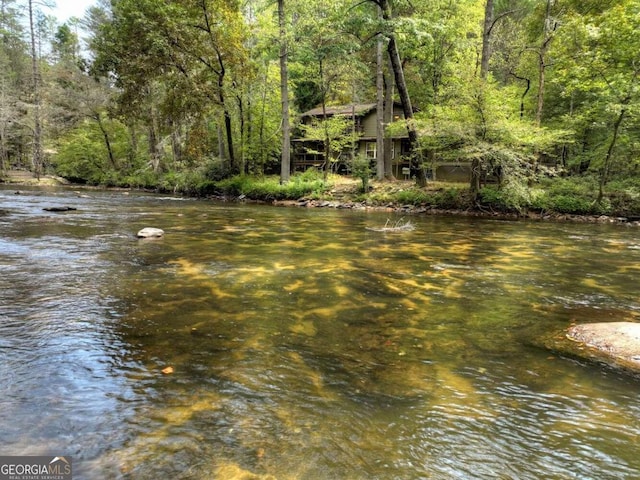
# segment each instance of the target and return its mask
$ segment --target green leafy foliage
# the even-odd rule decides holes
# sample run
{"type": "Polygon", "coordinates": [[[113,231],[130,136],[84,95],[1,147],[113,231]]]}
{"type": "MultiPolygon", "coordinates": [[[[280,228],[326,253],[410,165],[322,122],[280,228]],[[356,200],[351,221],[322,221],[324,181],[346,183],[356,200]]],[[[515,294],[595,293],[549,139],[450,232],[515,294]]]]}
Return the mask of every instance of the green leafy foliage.
{"type": "MultiPolygon", "coordinates": [[[[495,2],[488,75],[480,75],[485,1],[383,1],[293,0],[286,2],[285,17],[292,103],[302,110],[323,105],[375,102],[377,42],[380,37],[399,54],[405,83],[417,113],[411,121],[390,123],[386,135],[409,137],[414,165],[421,154],[431,165],[450,164],[479,174],[470,191],[451,188],[407,189],[393,193],[372,191],[366,201],[463,208],[493,208],[525,213],[529,210],[564,213],[634,215],[640,210],[637,180],[640,176],[640,7],[635,0],[608,2],[495,2]],[[418,153],[411,134],[418,133],[418,153]],[[385,7],[380,18],[377,6],[385,7]]],[[[43,145],[57,173],[79,182],[207,195],[223,191],[265,199],[323,195],[327,181],[295,176],[287,186],[274,183],[268,175],[278,173],[283,137],[280,90],[280,33],[274,1],[121,0],[96,4],[82,22],[48,26],[39,32],[42,57],[33,59],[14,0],[8,0],[3,11],[0,59],[0,169],[30,165],[35,131],[36,96],[33,88],[32,59],[39,66],[43,145]],[[78,50],[78,28],[87,27],[90,56],[78,50]]],[[[314,142],[313,153],[330,155],[329,167],[346,158],[358,135],[337,118],[298,129],[305,138],[314,142]]],[[[400,85],[386,57],[383,71],[387,100],[399,100],[400,85]]],[[[364,161],[351,167],[367,192],[368,172],[364,161]]]]}
{"type": "Polygon", "coordinates": [[[340,158],[340,154],[355,144],[360,136],[360,132],[355,132],[351,129],[352,124],[349,118],[336,115],[307,124],[300,125],[300,129],[304,133],[302,138],[313,143],[307,143],[304,145],[316,145],[318,148],[306,147],[308,153],[324,155],[328,153],[331,166],[337,163],[340,158]]]}
{"type": "Polygon", "coordinates": [[[312,178],[308,175],[293,175],[290,181],[285,184],[281,184],[279,177],[262,177],[236,176],[217,182],[216,186],[221,194],[237,197],[245,196],[252,199],[268,201],[290,199],[296,199],[323,191],[327,188],[327,184],[321,179],[317,178],[312,178]]]}
{"type": "Polygon", "coordinates": [[[368,187],[369,181],[374,171],[371,165],[370,159],[363,155],[358,155],[349,161],[351,172],[353,176],[360,179],[362,183],[362,192],[368,192],[368,187]]]}
{"type": "MultiPolygon", "coordinates": [[[[122,171],[115,168],[111,162],[105,143],[105,134],[96,122],[87,120],[61,138],[59,147],[53,165],[58,175],[77,182],[95,185],[104,185],[111,186],[119,184],[118,178],[122,175],[122,171]]],[[[111,137],[111,148],[116,159],[127,159],[129,146],[126,128],[117,121],[106,121],[104,127],[109,130],[111,137]]]]}

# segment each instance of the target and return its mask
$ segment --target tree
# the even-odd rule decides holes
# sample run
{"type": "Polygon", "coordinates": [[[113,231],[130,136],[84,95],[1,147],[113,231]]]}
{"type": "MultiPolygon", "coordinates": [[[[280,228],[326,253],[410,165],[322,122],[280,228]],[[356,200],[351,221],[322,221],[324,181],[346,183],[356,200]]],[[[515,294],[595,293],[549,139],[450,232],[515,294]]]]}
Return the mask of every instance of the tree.
{"type": "MultiPolygon", "coordinates": [[[[113,72],[122,91],[121,106],[142,105],[144,96],[154,91],[163,93],[163,97],[150,99],[147,117],[151,138],[160,126],[157,118],[160,112],[173,119],[192,116],[197,119],[203,114],[222,117],[218,125],[224,132],[226,143],[226,155],[231,169],[238,171],[234,142],[233,109],[232,95],[245,78],[250,78],[250,72],[246,70],[247,60],[245,25],[235,0],[218,1],[204,0],[175,0],[167,2],[121,0],[114,3],[112,17],[102,28],[92,44],[98,53],[97,63],[102,73],[113,72]],[[160,88],[149,89],[156,83],[160,88]]],[[[176,124],[175,122],[161,122],[165,125],[176,124]]]]}
{"type": "Polygon", "coordinates": [[[11,161],[20,160],[20,152],[24,150],[22,143],[24,125],[30,123],[26,117],[26,109],[21,104],[21,97],[25,96],[24,91],[32,81],[28,66],[29,62],[28,47],[23,40],[24,28],[20,20],[20,13],[15,4],[17,0],[0,0],[0,172],[10,167],[11,161]]]}
{"type": "Polygon", "coordinates": [[[538,89],[536,115],[536,125],[540,127],[542,119],[544,102],[547,61],[547,54],[550,45],[554,37],[554,34],[558,26],[557,20],[553,16],[552,10],[556,0],[546,0],[545,11],[543,19],[543,24],[540,45],[538,52],[538,89]]]}
{"type": "Polygon", "coordinates": [[[411,163],[416,173],[417,184],[424,187],[427,183],[427,178],[422,159],[422,155],[420,150],[417,131],[414,120],[414,113],[405,77],[396,36],[392,28],[392,22],[393,18],[390,0],[370,0],[378,6],[382,13],[382,17],[386,25],[386,29],[385,33],[388,39],[388,45],[387,49],[396,85],[400,98],[406,123],[411,159],[411,163]]]}
{"type": "Polygon", "coordinates": [[[489,70],[489,64],[491,53],[491,34],[494,23],[494,0],[485,0],[485,13],[483,25],[482,40],[481,66],[480,75],[481,79],[486,80],[489,70]]]}
{"type": "Polygon", "coordinates": [[[355,85],[361,66],[356,55],[360,45],[357,38],[346,34],[344,28],[346,13],[342,2],[311,1],[297,5],[298,18],[295,27],[301,38],[296,50],[296,59],[298,63],[299,72],[307,81],[311,80],[316,84],[323,120],[318,126],[324,128],[324,150],[322,154],[325,160],[324,169],[325,181],[332,166],[334,149],[332,145],[334,141],[333,133],[330,128],[332,122],[327,113],[327,106],[331,103],[355,103],[355,85]],[[349,97],[351,102],[343,101],[349,97]]]}
{"type": "Polygon", "coordinates": [[[322,118],[308,125],[301,125],[300,127],[304,133],[303,137],[306,141],[322,145],[322,150],[308,148],[308,153],[323,155],[326,163],[325,172],[331,170],[341,157],[346,154],[348,160],[352,159],[353,155],[353,147],[361,135],[357,132],[353,132],[353,117],[350,115],[343,115],[327,116],[325,112],[322,118]]]}
{"type": "Polygon", "coordinates": [[[56,61],[60,62],[69,59],[73,61],[78,61],[79,43],[78,35],[72,31],[69,25],[65,23],[65,24],[59,26],[54,36],[52,44],[52,48],[56,61]]]}
{"type": "MultiPolygon", "coordinates": [[[[489,72],[489,65],[491,53],[491,32],[494,25],[494,4],[493,0],[486,0],[485,5],[485,10],[482,37],[482,45],[480,77],[480,94],[486,93],[485,85],[487,81],[487,77],[489,72]]],[[[470,173],[470,189],[473,201],[475,202],[479,193],[482,170],[481,158],[474,155],[471,160],[470,173]]]]}
{"type": "Polygon", "coordinates": [[[33,174],[38,179],[43,172],[42,135],[41,100],[39,63],[36,46],[36,30],[35,17],[34,0],[28,0],[29,22],[31,45],[32,73],[32,88],[33,110],[33,147],[32,160],[33,174]]]}
{"type": "MultiPolygon", "coordinates": [[[[385,101],[384,78],[384,62],[383,58],[384,40],[382,34],[378,33],[376,41],[376,157],[376,176],[379,181],[386,177],[385,161],[384,120],[384,105],[385,101]]],[[[381,19],[382,13],[378,8],[378,15],[381,19]]],[[[392,103],[393,99],[387,99],[392,103]]],[[[363,185],[363,191],[367,186],[363,185]]]]}
{"type": "Polygon", "coordinates": [[[593,9],[583,13],[575,11],[568,15],[560,35],[556,54],[561,58],[555,82],[564,84],[563,96],[579,100],[579,104],[575,105],[576,115],[586,115],[591,120],[588,124],[597,128],[591,135],[597,134],[601,142],[590,149],[598,153],[595,163],[599,173],[599,186],[596,203],[601,203],[604,197],[604,190],[619,157],[619,145],[629,135],[625,127],[628,122],[637,124],[639,117],[638,104],[640,100],[640,61],[637,54],[640,49],[640,8],[634,0],[625,0],[603,10],[593,9]]]}
{"type": "Polygon", "coordinates": [[[288,182],[290,177],[290,146],[291,142],[290,135],[289,108],[288,79],[288,69],[287,65],[288,59],[288,45],[286,27],[285,9],[284,0],[278,0],[278,17],[280,44],[280,91],[282,107],[282,138],[281,171],[280,177],[282,183],[288,182]]]}
{"type": "Polygon", "coordinates": [[[288,4],[284,5],[285,37],[281,36],[277,4],[263,0],[251,0],[246,4],[244,15],[248,30],[251,34],[247,41],[249,59],[247,69],[251,70],[251,75],[242,79],[243,108],[237,113],[245,119],[240,121],[243,134],[244,144],[241,150],[245,161],[246,171],[259,173],[278,172],[282,182],[286,182],[281,175],[290,173],[290,165],[283,165],[283,160],[290,161],[290,154],[283,151],[290,147],[290,141],[284,141],[286,128],[285,117],[289,123],[289,138],[291,132],[289,94],[289,83],[290,25],[288,11],[288,4]],[[287,82],[282,82],[282,43],[284,39],[286,46],[286,70],[287,82]],[[283,116],[283,86],[287,89],[286,97],[288,114],[283,116]]]}

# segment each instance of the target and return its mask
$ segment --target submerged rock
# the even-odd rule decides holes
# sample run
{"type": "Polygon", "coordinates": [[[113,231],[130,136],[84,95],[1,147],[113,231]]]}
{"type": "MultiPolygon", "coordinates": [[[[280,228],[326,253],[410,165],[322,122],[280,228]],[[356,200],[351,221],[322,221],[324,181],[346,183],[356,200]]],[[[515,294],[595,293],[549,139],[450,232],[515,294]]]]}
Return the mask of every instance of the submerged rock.
{"type": "Polygon", "coordinates": [[[152,227],[145,227],[137,233],[137,237],[140,238],[158,238],[163,236],[165,232],[161,229],[152,227]]]}
{"type": "Polygon", "coordinates": [[[43,208],[44,211],[55,212],[59,212],[76,211],[77,209],[73,207],[65,206],[55,206],[51,207],[47,207],[43,208]]]}
{"type": "Polygon", "coordinates": [[[572,326],[567,333],[567,338],[582,344],[588,349],[592,350],[596,356],[601,356],[607,363],[640,373],[640,323],[628,322],[604,322],[600,323],[583,324],[572,326]]]}

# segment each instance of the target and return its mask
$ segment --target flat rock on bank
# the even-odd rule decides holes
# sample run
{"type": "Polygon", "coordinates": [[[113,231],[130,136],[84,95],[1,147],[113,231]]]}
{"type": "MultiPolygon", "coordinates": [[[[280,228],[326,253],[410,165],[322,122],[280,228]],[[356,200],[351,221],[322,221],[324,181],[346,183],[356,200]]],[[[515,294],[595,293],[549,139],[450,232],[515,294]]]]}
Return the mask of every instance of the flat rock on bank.
{"type": "Polygon", "coordinates": [[[615,366],[640,373],[640,323],[628,322],[602,322],[604,323],[581,324],[570,327],[567,333],[567,338],[581,344],[586,350],[588,354],[592,354],[615,366]]]}

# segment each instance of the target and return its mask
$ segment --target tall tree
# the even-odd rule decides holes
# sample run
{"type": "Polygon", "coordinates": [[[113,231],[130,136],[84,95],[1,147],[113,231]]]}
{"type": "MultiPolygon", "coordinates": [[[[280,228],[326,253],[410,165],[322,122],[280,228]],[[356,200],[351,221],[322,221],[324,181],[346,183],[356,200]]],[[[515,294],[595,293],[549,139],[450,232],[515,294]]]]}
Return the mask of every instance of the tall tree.
{"type": "Polygon", "coordinates": [[[481,64],[480,77],[484,80],[486,79],[489,71],[489,65],[491,54],[491,32],[493,27],[494,17],[493,19],[494,11],[494,0],[485,0],[485,15],[483,24],[482,43],[481,64]]]}
{"type": "MultiPolygon", "coordinates": [[[[384,105],[385,101],[384,78],[384,61],[383,57],[384,41],[382,34],[378,33],[376,41],[376,132],[376,176],[379,181],[385,178],[385,153],[384,130],[384,105]]],[[[382,13],[378,7],[378,15],[381,19],[382,13]]],[[[388,100],[393,102],[393,98],[388,100]]]]}
{"type": "Polygon", "coordinates": [[[279,60],[280,68],[280,91],[282,110],[282,140],[281,169],[280,178],[282,183],[288,182],[290,177],[290,157],[291,159],[290,149],[291,145],[290,130],[288,80],[288,43],[286,25],[285,7],[284,0],[278,0],[278,18],[280,46],[279,60]]]}
{"type": "MultiPolygon", "coordinates": [[[[480,78],[480,90],[479,95],[485,95],[487,89],[484,88],[487,81],[491,52],[491,33],[494,22],[494,0],[485,0],[485,9],[482,36],[482,40],[480,78]]],[[[482,170],[482,166],[479,156],[474,156],[471,161],[470,172],[470,191],[474,202],[476,201],[479,193],[482,170]]]]}
{"type": "MultiPolygon", "coordinates": [[[[138,103],[144,93],[149,91],[146,87],[153,82],[172,87],[159,90],[165,94],[163,98],[153,98],[151,104],[157,111],[171,109],[171,115],[218,115],[222,118],[217,124],[223,129],[229,168],[238,171],[235,155],[233,116],[233,91],[249,74],[246,70],[246,36],[245,25],[236,0],[215,1],[209,0],[174,0],[167,2],[120,0],[114,3],[112,16],[93,43],[99,53],[98,62],[103,71],[113,71],[123,92],[122,102],[128,105],[138,103]]],[[[152,129],[155,113],[148,117],[152,129]]],[[[166,126],[172,122],[161,122],[166,126]]]]}
{"type": "Polygon", "coordinates": [[[59,26],[54,36],[52,43],[52,47],[53,53],[57,62],[68,60],[77,61],[78,59],[80,47],[79,46],[79,41],[77,33],[72,31],[71,27],[66,23],[59,26]]]}
{"type": "Polygon", "coordinates": [[[23,95],[24,85],[31,85],[31,76],[29,72],[28,62],[29,58],[27,44],[23,41],[24,33],[24,27],[21,21],[20,11],[15,4],[17,0],[0,0],[0,172],[8,168],[11,160],[19,159],[19,152],[23,150],[22,139],[23,124],[31,123],[25,118],[24,108],[20,106],[20,100],[23,95]]]}
{"type": "Polygon", "coordinates": [[[402,106],[406,124],[411,159],[411,163],[415,173],[417,182],[419,186],[425,186],[427,182],[426,172],[424,166],[418,139],[418,135],[414,120],[414,113],[405,76],[396,35],[393,29],[393,16],[391,2],[390,0],[369,0],[380,8],[385,25],[385,33],[388,39],[388,44],[387,49],[396,85],[402,106]]]}
{"type": "Polygon", "coordinates": [[[33,145],[32,162],[33,174],[38,179],[43,172],[42,135],[41,101],[40,82],[39,59],[37,55],[36,30],[34,0],[28,0],[29,23],[31,46],[32,72],[32,88],[33,110],[33,145]]]}
{"type": "Polygon", "coordinates": [[[546,77],[546,72],[548,65],[547,53],[550,45],[554,37],[558,24],[553,15],[552,9],[555,4],[555,0],[546,0],[540,44],[538,51],[538,89],[536,115],[536,126],[541,126],[544,104],[545,87],[546,77]]]}
{"type": "Polygon", "coordinates": [[[571,98],[575,117],[582,117],[585,130],[577,134],[597,140],[585,149],[585,155],[594,158],[590,165],[599,171],[599,185],[596,203],[603,201],[605,187],[619,159],[623,158],[623,146],[633,144],[632,133],[634,126],[637,131],[640,120],[638,109],[640,102],[640,62],[638,55],[640,48],[640,7],[635,0],[622,0],[612,5],[601,6],[583,11],[581,5],[566,18],[562,28],[558,33],[561,40],[554,44],[556,48],[554,53],[559,62],[554,81],[563,85],[563,96],[571,98]]]}

